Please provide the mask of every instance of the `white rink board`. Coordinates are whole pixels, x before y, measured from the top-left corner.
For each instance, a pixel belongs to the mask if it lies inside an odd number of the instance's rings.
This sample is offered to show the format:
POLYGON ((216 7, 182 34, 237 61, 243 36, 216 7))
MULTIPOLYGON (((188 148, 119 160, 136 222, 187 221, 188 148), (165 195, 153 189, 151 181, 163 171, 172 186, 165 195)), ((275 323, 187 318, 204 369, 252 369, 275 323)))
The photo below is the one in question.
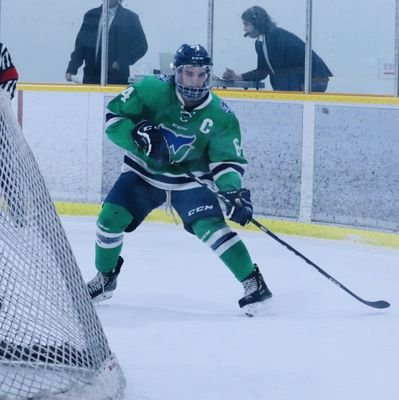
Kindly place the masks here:
MULTIPOLYGON (((249 163, 243 183, 253 192, 255 214, 311 222, 351 225, 360 228, 374 228, 398 232, 399 191, 394 189, 399 186, 399 145, 397 131, 399 120, 399 104, 377 104, 335 103, 331 101, 306 101, 304 95, 300 100, 290 99, 281 100, 275 99, 227 98, 227 102, 239 118, 245 155, 249 163), (310 119, 305 110, 312 107, 314 111, 310 119), (312 139, 313 147, 309 151, 309 145, 312 139), (302 215, 306 217, 306 221, 301 220, 302 215)), ((23 130, 40 166, 50 192, 55 201, 87 203, 100 203, 104 198, 120 173, 123 152, 106 138, 103 129, 105 114, 105 104, 119 92, 87 91, 46 91, 23 91, 23 130)))

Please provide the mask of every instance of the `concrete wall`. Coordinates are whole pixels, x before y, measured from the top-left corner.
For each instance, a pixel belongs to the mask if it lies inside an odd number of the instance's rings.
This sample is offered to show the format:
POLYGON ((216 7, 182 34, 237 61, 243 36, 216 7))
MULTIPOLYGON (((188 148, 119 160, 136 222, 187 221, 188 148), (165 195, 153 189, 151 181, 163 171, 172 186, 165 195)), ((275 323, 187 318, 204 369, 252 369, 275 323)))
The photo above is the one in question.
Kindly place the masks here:
MULTIPOLYGON (((372 98, 270 94, 244 91, 220 91, 240 119, 245 154, 249 162, 244 184, 252 191, 256 214, 309 222, 313 221, 399 231, 398 215, 399 211, 399 100, 394 98, 372 98)), ((82 87, 38 87, 26 85, 19 94, 19 103, 22 108, 22 120, 24 133, 37 159, 54 200, 71 202, 100 203, 119 174, 123 152, 103 136, 104 106, 119 90, 82 87)))

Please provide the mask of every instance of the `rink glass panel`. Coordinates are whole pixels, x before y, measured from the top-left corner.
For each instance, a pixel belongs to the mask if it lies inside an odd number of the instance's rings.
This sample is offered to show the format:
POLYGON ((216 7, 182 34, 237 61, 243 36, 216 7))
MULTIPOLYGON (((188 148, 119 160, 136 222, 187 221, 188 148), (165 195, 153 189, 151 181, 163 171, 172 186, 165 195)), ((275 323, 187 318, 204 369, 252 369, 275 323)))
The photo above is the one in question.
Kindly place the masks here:
POLYGON ((396 95, 394 75, 395 41, 395 1, 368 0, 361 2, 341 0, 318 0, 313 2, 313 32, 312 39, 313 47, 326 62, 334 75, 330 81, 328 92, 332 93, 396 95))
MULTIPOLYGON (((395 1, 366 0, 361 3, 342 0, 313 0, 312 47, 326 63, 334 75, 329 84, 328 93, 374 94, 391 95, 395 94, 393 68, 395 52, 395 1)), ((101 5, 101 0, 55 2, 51 0, 40 0, 33 2, 29 0, 2 0, 0 4, 1 40, 9 47, 20 74, 20 81, 34 83, 65 83, 65 73, 74 42, 86 11, 101 5)), ((188 3, 183 0, 170 0, 166 6, 155 0, 140 2, 125 0, 122 4, 139 15, 149 46, 147 54, 130 68, 131 76, 150 74, 160 69, 161 55, 174 53, 182 43, 200 43, 208 47, 209 37, 208 0, 202 0, 188 3)), ((220 77, 226 67, 230 67, 241 73, 256 67, 256 56, 253 39, 243 37, 241 15, 244 10, 254 5, 252 1, 232 2, 225 0, 214 0, 213 42, 214 74, 220 77)), ((278 25, 305 40, 306 31, 306 0, 289 0, 282 2, 272 0, 263 5, 278 25)), ((266 90, 272 89, 265 79, 266 90)))

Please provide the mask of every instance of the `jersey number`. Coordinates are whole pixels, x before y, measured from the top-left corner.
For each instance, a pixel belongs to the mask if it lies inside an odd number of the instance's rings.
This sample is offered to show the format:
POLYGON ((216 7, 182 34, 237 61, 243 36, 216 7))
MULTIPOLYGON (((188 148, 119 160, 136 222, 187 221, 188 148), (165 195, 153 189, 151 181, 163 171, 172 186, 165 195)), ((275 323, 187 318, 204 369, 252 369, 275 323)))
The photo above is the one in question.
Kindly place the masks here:
POLYGON ((242 146, 241 148, 240 142, 236 137, 234 140, 233 138, 233 142, 236 152, 237 156, 241 157, 243 153, 242 146))
POLYGON ((124 103, 128 100, 132 93, 133 93, 134 89, 132 86, 127 87, 125 90, 121 92, 120 97, 121 95, 121 101, 124 103))

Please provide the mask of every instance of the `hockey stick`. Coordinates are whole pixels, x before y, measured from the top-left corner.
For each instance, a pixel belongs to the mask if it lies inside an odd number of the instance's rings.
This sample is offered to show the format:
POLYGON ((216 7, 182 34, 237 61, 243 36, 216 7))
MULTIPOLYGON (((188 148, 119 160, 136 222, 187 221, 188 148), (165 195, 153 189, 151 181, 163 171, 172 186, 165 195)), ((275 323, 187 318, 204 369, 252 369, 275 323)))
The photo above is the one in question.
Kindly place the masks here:
MULTIPOLYGON (((309 259, 289 244, 283 240, 255 219, 251 217, 251 222, 258 228, 263 232, 278 242, 299 257, 302 258, 305 262, 313 267, 320 273, 343 290, 356 299, 360 302, 368 306, 373 308, 384 309, 390 307, 390 304, 386 301, 382 300, 374 301, 368 301, 363 299, 354 293, 309 259)), ((186 168, 182 167, 184 171, 190 178, 194 180, 200 185, 215 194, 217 198, 227 205, 231 205, 231 202, 220 193, 209 186, 199 178, 186 168)))

